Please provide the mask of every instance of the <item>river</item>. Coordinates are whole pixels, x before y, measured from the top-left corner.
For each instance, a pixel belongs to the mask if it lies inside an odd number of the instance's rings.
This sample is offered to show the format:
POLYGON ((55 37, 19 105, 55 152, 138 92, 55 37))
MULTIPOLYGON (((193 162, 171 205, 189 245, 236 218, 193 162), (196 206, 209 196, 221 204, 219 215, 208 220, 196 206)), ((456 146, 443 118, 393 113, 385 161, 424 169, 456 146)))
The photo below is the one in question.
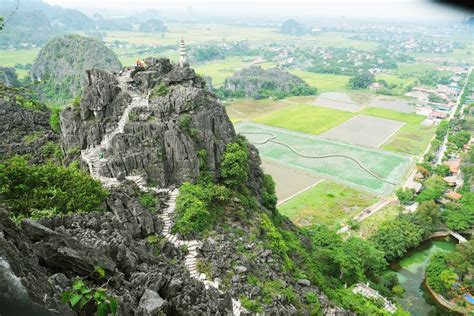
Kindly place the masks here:
POLYGON ((398 302, 412 315, 421 316, 430 315, 450 315, 436 305, 422 287, 425 272, 425 268, 428 263, 429 257, 434 253, 438 251, 454 251, 456 244, 453 240, 447 238, 439 240, 430 240, 425 242, 415 249, 411 251, 401 260, 393 266, 397 271, 398 278, 401 286, 406 290, 402 298, 398 298, 398 302))

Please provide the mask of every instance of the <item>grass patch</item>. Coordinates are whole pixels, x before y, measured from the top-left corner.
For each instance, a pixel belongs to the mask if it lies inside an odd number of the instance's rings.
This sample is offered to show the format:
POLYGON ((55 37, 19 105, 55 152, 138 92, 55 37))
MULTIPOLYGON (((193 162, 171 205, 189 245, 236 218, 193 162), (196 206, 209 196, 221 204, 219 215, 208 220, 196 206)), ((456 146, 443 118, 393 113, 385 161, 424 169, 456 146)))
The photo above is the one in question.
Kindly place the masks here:
POLYGON ((258 118, 283 109, 293 105, 304 103, 310 103, 315 97, 299 96, 301 97, 291 97, 279 100, 265 99, 260 100, 248 99, 239 99, 232 102, 226 106, 226 110, 229 116, 233 122, 250 119, 251 120, 258 118))
POLYGON ((318 89, 318 92, 331 91, 343 91, 347 90, 347 84, 350 78, 350 76, 330 74, 323 74, 306 71, 294 69, 289 71, 291 73, 296 75, 308 83, 309 85, 318 89))
POLYGON ((426 126, 418 124, 409 124, 404 125, 398 132, 383 145, 382 149, 398 152, 410 154, 414 155, 418 155, 422 154, 430 142, 435 132, 436 128, 432 126, 426 126))
POLYGON ((334 227, 338 226, 340 223, 345 222, 376 201, 375 196, 336 183, 331 181, 323 181, 311 189, 301 194, 279 207, 280 213, 288 217, 295 223, 299 225, 306 221, 309 225, 318 224, 322 224, 334 227))
POLYGON ((424 116, 412 113, 405 113, 391 110, 387 109, 372 107, 366 107, 359 111, 360 114, 364 114, 377 117, 399 121, 407 123, 415 124, 419 124, 427 118, 424 116))
POLYGON ((281 110, 256 119, 254 121, 269 125, 318 135, 338 125, 354 116, 353 113, 326 108, 307 105, 298 105, 287 107, 281 110))
POLYGON ((375 80, 383 80, 389 84, 395 84, 400 87, 402 87, 415 82, 416 78, 412 77, 404 78, 406 77, 402 78, 400 76, 387 74, 377 74, 375 78, 377 79, 375 80))
POLYGON ((399 205, 389 204, 378 212, 362 221, 358 230, 356 231, 351 231, 351 234, 357 235, 363 238, 368 238, 376 232, 381 223, 394 219, 399 213, 399 205))
POLYGON ((8 67, 12 67, 17 64, 26 64, 33 63, 40 49, 21 49, 19 50, 0 50, 0 65, 8 67))

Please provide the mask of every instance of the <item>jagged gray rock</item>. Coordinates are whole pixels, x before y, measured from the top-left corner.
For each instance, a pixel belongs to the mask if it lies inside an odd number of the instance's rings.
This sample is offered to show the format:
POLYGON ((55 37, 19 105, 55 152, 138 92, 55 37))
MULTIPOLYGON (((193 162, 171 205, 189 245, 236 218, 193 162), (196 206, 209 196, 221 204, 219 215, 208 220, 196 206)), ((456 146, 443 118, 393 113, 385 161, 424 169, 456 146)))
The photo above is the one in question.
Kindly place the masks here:
POLYGON ((61 137, 65 153, 74 148, 86 149, 100 143, 107 131, 113 129, 131 98, 135 94, 142 94, 146 91, 151 91, 148 101, 148 106, 137 106, 130 111, 129 120, 124 127, 124 133, 118 134, 110 142, 112 146, 104 153, 106 162, 99 173, 106 177, 117 178, 121 172, 127 176, 142 175, 146 181, 155 183, 162 187, 181 184, 185 181, 195 181, 200 174, 201 168, 206 167, 216 178, 219 173, 218 166, 227 144, 235 138, 235 131, 223 107, 213 94, 203 89, 204 81, 188 67, 173 66, 167 59, 148 58, 146 70, 133 71, 130 78, 119 77, 123 82, 122 86, 114 76, 106 72, 98 70, 88 71, 88 82, 79 110, 70 107, 61 113, 61 137), (205 166, 200 166, 198 152, 206 152, 205 166), (156 92, 159 88, 163 89, 162 93, 156 92), (123 84, 128 88, 123 90, 123 84))
POLYGON ((30 155, 30 162, 37 163, 44 161, 46 157, 45 153, 42 149, 49 141, 54 143, 58 141, 58 136, 52 130, 49 121, 51 113, 46 107, 39 105, 37 109, 30 109, 19 106, 14 100, 10 101, 6 100, 0 100, 0 159, 6 159, 15 155, 30 155))

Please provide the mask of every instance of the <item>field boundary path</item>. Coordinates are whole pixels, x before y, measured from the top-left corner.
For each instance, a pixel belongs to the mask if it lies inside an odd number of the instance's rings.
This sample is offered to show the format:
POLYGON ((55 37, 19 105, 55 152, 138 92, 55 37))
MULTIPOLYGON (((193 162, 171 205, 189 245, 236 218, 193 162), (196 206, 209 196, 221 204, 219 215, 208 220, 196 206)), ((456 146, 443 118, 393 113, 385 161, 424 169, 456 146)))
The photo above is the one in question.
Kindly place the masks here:
POLYGON ((312 156, 303 154, 299 152, 291 146, 285 143, 276 140, 277 136, 275 134, 264 132, 241 132, 240 134, 246 135, 244 134, 264 135, 271 136, 263 142, 252 142, 252 144, 263 145, 270 142, 286 147, 297 155, 303 158, 314 159, 339 158, 343 158, 348 159, 354 162, 363 170, 372 176, 382 181, 391 185, 398 185, 395 183, 385 179, 373 172, 367 168, 360 162, 356 159, 352 157, 340 154, 335 154, 316 156, 312 156))
MULTIPOLYGON (((105 135, 99 145, 93 146, 81 151, 81 157, 83 161, 87 163, 91 176, 101 182, 103 186, 108 188, 120 185, 122 183, 116 178, 104 177, 99 173, 107 160, 101 157, 111 145, 111 141, 116 135, 124 133, 124 128, 129 120, 129 114, 132 109, 138 107, 149 107, 148 95, 140 95, 136 92, 129 89, 127 79, 130 78, 131 71, 129 68, 118 77, 119 85, 122 91, 127 91, 132 98, 132 100, 125 109, 115 129, 105 135)), ((189 272, 191 277, 196 279, 204 283, 206 289, 215 288, 221 293, 218 279, 211 281, 207 279, 206 275, 197 271, 198 248, 202 245, 198 240, 183 240, 176 236, 171 234, 173 224, 172 221, 174 217, 176 209, 176 199, 179 193, 179 189, 173 189, 169 188, 163 189, 148 187, 146 182, 142 176, 127 176, 126 179, 135 182, 141 191, 158 193, 167 192, 168 194, 167 208, 159 216, 164 224, 162 232, 167 241, 176 247, 185 246, 189 252, 185 257, 185 266, 189 272)), ((246 310, 242 306, 240 301, 232 298, 232 315, 239 315, 246 310)))

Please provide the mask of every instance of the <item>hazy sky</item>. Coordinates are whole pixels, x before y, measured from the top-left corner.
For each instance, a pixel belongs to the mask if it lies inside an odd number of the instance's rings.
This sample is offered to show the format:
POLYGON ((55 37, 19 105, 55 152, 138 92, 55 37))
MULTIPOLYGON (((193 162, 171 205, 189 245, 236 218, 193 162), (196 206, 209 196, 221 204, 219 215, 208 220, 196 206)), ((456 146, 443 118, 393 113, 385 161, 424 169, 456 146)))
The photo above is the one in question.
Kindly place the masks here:
POLYGON ((427 20, 440 19, 444 21, 453 20, 461 20, 466 17, 466 12, 455 10, 451 8, 421 0, 323 0, 288 0, 284 1, 279 0, 177 0, 43 0, 51 4, 58 4, 64 7, 77 8, 88 12, 104 10, 112 10, 117 13, 130 14, 152 8, 160 10, 165 17, 171 17, 175 14, 185 14, 191 9, 195 16, 230 16, 237 17, 241 16, 274 18, 323 16, 332 17, 362 18, 367 17, 385 19, 408 20, 427 20))

